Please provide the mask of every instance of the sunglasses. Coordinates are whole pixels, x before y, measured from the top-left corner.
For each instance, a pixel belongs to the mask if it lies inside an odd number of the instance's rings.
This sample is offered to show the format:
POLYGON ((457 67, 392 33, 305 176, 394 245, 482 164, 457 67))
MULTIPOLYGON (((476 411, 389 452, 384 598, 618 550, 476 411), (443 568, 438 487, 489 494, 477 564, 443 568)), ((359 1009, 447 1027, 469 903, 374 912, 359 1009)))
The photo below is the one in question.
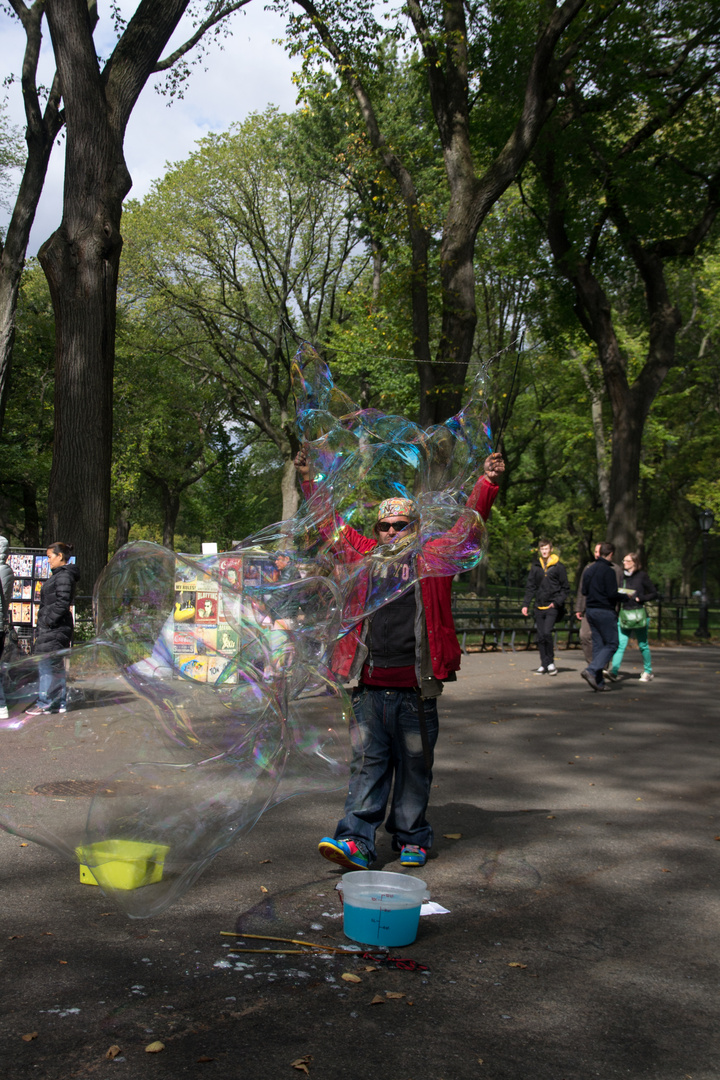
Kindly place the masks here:
POLYGON ((388 532, 391 528, 396 532, 401 532, 411 524, 409 521, 402 521, 394 522, 382 521, 377 523, 377 530, 380 532, 388 532))

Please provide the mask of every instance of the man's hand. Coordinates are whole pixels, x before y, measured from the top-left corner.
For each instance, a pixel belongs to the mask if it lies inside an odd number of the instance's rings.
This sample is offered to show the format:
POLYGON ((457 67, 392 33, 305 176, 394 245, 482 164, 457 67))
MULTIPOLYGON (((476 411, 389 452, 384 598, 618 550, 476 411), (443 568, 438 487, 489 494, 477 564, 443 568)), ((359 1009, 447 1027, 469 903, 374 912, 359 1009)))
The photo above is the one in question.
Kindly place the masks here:
POLYGON ((487 457, 484 463, 484 476, 492 483, 497 484, 499 478, 505 470, 505 463, 500 453, 493 453, 487 457))
POLYGON ((583 616, 583 613, 581 612, 576 612, 576 617, 578 620, 582 620, 583 616))
POLYGON ((294 465, 302 483, 307 483, 310 479, 311 471, 307 461, 307 450, 305 447, 301 447, 294 459, 294 465))
POLYGON ((528 613, 528 608, 526 607, 521 607, 521 612, 524 617, 527 617, 528 613))

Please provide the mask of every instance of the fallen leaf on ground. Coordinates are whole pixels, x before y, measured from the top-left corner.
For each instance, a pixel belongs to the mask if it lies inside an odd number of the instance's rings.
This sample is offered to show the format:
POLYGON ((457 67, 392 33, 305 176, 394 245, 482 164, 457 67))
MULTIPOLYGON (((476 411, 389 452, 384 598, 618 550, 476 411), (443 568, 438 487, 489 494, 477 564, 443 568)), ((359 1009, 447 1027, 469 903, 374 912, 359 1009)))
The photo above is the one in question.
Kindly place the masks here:
POLYGON ((213 1057, 207 1056, 202 1056, 195 1060, 198 1063, 208 1063, 217 1060, 213 1057))
POLYGON ((406 1005, 410 1006, 414 1006, 414 1001, 410 1000, 406 1000, 406 1005))
POLYGON ((378 994, 369 1002, 370 1005, 383 1004, 385 1003, 385 998, 378 994))
POLYGON ((297 1059, 291 1063, 291 1067, 300 1071, 302 1071, 307 1075, 309 1075, 308 1065, 312 1062, 312 1055, 308 1055, 297 1059))
POLYGON ((354 973, 350 973, 346 972, 341 975, 341 977, 344 981, 354 983, 359 983, 362 981, 360 977, 354 973))
POLYGON ((22 1035, 22 1040, 28 1042, 32 1041, 38 1037, 38 1032, 37 1031, 22 1035))
POLYGON ((554 815, 547 815, 547 819, 550 820, 555 819, 556 816, 554 815))
POLYGON ((261 891, 264 893, 268 893, 268 889, 264 886, 260 886, 261 891))
POLYGON ((484 1064, 484 1060, 482 1058, 478 1058, 477 1060, 478 1064, 484 1064))
POLYGON ((272 860, 268 858, 260 861, 260 865, 272 863, 272 860))
POLYGON ((527 968, 527 965, 523 963, 517 962, 510 962, 507 966, 514 968, 519 968, 523 969, 527 968))
POLYGON ((121 1053, 121 1049, 118 1045, 114 1045, 110 1046, 105 1055, 106 1059, 112 1060, 116 1057, 121 1053))
POLYGON ((67 961, 63 960, 58 960, 59 964, 63 965, 67 965, 68 963, 67 961))
POLYGON ((376 966, 368 965, 360 969, 364 972, 371 972, 381 970, 376 966))
POLYGON ((406 995, 401 992, 385 991, 387 999, 403 999, 406 995))
POLYGON ((21 847, 27 847, 28 845, 28 843, 24 842, 19 845, 21 847))
POLYGON ((669 873, 672 871, 669 869, 663 868, 662 867, 661 872, 665 873, 669 873))
POLYGON ((443 834, 444 838, 456 840, 461 838, 463 834, 459 833, 452 833, 450 834, 443 834))
POLYGON ((20 939, 20 938, 24 937, 24 935, 16 934, 9 936, 8 940, 20 939))
POLYGON ((145 1046, 145 1052, 150 1053, 159 1053, 165 1049, 165 1044, 160 1041, 155 1041, 145 1046))

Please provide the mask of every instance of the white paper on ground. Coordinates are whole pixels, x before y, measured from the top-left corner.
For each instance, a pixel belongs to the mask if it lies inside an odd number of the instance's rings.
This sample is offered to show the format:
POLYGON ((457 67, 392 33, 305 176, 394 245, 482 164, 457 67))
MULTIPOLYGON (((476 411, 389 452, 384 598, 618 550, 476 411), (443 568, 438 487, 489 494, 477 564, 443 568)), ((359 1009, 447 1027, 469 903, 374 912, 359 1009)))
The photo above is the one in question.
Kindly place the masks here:
POLYGON ((446 909, 437 903, 431 901, 426 903, 422 904, 420 912, 421 916, 436 914, 445 914, 450 913, 449 909, 446 909))

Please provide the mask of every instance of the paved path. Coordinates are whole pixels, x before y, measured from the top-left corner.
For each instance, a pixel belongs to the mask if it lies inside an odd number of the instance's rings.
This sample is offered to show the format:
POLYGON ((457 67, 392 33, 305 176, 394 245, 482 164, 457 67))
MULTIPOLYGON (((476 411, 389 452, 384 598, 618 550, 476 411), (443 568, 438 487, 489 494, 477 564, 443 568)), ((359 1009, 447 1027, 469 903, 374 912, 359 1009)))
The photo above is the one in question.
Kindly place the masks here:
MULTIPOLYGON (((305 1058, 313 1080, 621 1080, 719 1080, 720 816, 718 800, 720 649, 711 647, 654 649, 656 680, 641 685, 637 650, 626 653, 627 678, 608 695, 593 694, 580 679, 581 653, 560 653, 558 678, 532 675, 535 652, 465 657, 461 677, 444 695, 431 817, 438 839, 422 876, 449 914, 422 918, 417 943, 399 952, 428 966, 428 973, 378 969, 351 957, 247 956, 229 960, 225 929, 345 944, 333 889, 340 873, 315 854, 317 841, 341 814, 341 796, 291 800, 265 816, 249 837, 218 858, 185 898, 161 917, 130 922, 44 849, 0 834, 1 964, 0 1076, 6 1079, 91 1077, 106 1080, 209 1076, 263 1080, 306 1075, 291 1064, 305 1058), (144 1052, 155 1039, 166 1045, 160 1054, 144 1052), (105 1057, 110 1046, 121 1048, 113 1061, 105 1057), (342 980, 347 972, 359 975, 359 984, 342 980)), ((381 838, 379 868, 398 869, 387 838, 381 838)))

